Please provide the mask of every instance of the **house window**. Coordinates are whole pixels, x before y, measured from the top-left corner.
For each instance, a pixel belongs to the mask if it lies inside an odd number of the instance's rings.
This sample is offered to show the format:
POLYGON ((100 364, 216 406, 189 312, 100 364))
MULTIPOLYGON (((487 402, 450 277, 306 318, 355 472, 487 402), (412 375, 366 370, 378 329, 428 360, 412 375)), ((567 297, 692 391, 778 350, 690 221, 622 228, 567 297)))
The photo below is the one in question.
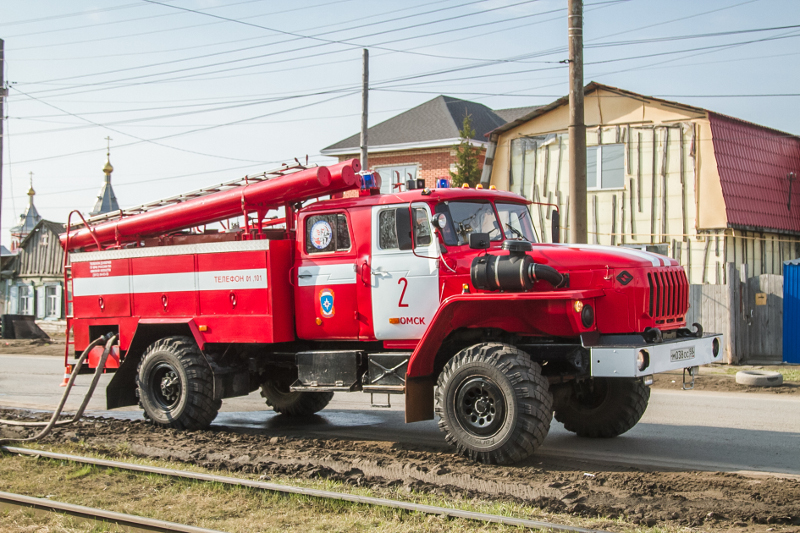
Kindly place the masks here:
POLYGON ((45 305, 45 318, 60 318, 61 312, 60 307, 60 293, 59 295, 60 287, 58 286, 45 286, 45 296, 46 300, 45 305))
POLYGON ((23 284, 18 286, 18 314, 23 315, 32 315, 33 313, 34 290, 32 286, 23 284))
POLYGON ((47 231, 42 231, 40 236, 40 240, 39 244, 42 246, 47 246, 49 245, 49 241, 50 233, 47 231))
POLYGON ((312 254, 350 250, 351 244, 349 231, 346 215, 339 213, 332 214, 317 215, 308 217, 305 222, 306 226, 306 254, 312 254))
POLYGON ((587 189, 620 189, 624 188, 624 144, 610 144, 587 147, 587 189))
POLYGON ((519 138, 511 140, 511 162, 509 172, 509 191, 531 199, 534 179, 536 168, 536 160, 538 144, 536 140, 529 138, 519 138))
MULTIPOLYGON (((381 193, 384 194, 399 192, 401 188, 395 185, 400 184, 405 184, 407 180, 416 180, 417 176, 417 165, 402 165, 400 166, 395 166, 379 167, 375 169, 381 177, 382 182, 381 189, 381 193)), ((405 190, 405 186, 401 189, 405 190)))

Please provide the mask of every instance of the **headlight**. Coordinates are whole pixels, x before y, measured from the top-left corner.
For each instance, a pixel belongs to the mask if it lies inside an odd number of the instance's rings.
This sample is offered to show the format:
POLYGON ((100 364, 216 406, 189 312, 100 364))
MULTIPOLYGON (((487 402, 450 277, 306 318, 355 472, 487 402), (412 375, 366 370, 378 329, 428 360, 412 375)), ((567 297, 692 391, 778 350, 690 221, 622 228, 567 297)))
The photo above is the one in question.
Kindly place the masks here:
POLYGON ((584 327, 589 328, 594 322, 594 311, 591 305, 584 305, 581 314, 581 320, 584 327))
POLYGON ((649 353, 644 349, 640 349, 637 354, 637 367, 639 371, 644 371, 648 367, 650 362, 649 353))

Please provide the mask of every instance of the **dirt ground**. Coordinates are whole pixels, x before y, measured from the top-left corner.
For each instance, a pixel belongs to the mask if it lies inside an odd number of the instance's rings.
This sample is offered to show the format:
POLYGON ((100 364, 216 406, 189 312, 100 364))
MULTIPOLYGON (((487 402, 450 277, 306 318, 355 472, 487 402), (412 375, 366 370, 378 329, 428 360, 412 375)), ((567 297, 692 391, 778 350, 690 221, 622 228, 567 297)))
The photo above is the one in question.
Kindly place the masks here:
MULTIPOLYGON (((700 366, 700 372, 695 381, 694 390, 722 392, 737 392, 783 394, 800 394, 800 380, 796 380, 795 376, 800 372, 800 368, 796 365, 742 366, 724 365, 700 366), (784 382, 782 386, 774 387, 755 387, 738 384, 735 380, 735 373, 740 370, 754 370, 752 369, 777 371, 784 374, 784 382)), ((667 372, 655 375, 652 387, 662 389, 670 389, 681 390, 683 382, 683 372, 667 372)))
POLYGON ((18 354, 42 356, 57 356, 64 357, 65 352, 64 335, 52 337, 50 341, 39 339, 0 339, 0 354, 18 354))
MULTIPOLYGON (((96 418, 59 430, 42 441, 42 445, 73 446, 115 457, 135 456, 189 463, 216 470, 249 473, 264 477, 289 475, 295 478, 323 478, 374 490, 377 494, 402 487, 409 491, 428 493, 445 497, 488 498, 533 506, 547 512, 624 521, 634 526, 687 527, 718 531, 740 530, 800 532, 800 480, 766 475, 754 477, 731 473, 635 468, 534 456, 525 463, 508 467, 479 465, 441 449, 382 442, 300 438, 275 430, 257 434, 210 431, 183 432, 155 427, 147 422, 131 422, 96 418)), ((25 430, 0 426, 0 436, 24 436, 25 430)), ((25 414, 18 411, 2 411, 0 416, 7 418, 25 414)), ((620 522, 609 522, 608 527, 618 528, 620 522)))

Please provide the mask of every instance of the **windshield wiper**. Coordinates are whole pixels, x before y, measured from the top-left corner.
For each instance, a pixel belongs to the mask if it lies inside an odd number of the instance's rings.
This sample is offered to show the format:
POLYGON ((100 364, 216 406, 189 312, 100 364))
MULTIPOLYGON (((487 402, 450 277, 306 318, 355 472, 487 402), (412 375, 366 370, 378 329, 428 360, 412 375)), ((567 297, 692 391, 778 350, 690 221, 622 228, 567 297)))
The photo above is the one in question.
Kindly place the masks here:
POLYGON ((508 223, 505 223, 505 226, 521 239, 523 240, 527 240, 521 232, 516 229, 508 223))

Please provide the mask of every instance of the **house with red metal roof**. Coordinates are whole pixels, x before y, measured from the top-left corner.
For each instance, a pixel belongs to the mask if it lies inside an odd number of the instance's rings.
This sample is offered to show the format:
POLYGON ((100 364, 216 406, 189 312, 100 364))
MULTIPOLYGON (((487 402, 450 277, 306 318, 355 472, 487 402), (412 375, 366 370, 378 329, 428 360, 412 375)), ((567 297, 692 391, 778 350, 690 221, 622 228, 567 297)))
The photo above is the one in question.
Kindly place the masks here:
MULTIPOLYGON (((630 246, 658 251, 681 261, 692 284, 726 284, 726 263, 733 262, 740 271, 745 264, 747 277, 763 274, 781 274, 783 262, 800 257, 800 165, 800 137, 693 106, 651 97, 593 82, 585 87, 585 121, 587 128, 587 166, 589 243, 630 246)), ((568 97, 563 97, 492 130, 481 183, 521 194, 536 202, 558 204, 563 222, 568 221, 568 97)), ((547 207, 533 205, 534 225, 543 241, 552 239, 547 207)), ((561 239, 565 243, 570 232, 563 223, 561 239)))

